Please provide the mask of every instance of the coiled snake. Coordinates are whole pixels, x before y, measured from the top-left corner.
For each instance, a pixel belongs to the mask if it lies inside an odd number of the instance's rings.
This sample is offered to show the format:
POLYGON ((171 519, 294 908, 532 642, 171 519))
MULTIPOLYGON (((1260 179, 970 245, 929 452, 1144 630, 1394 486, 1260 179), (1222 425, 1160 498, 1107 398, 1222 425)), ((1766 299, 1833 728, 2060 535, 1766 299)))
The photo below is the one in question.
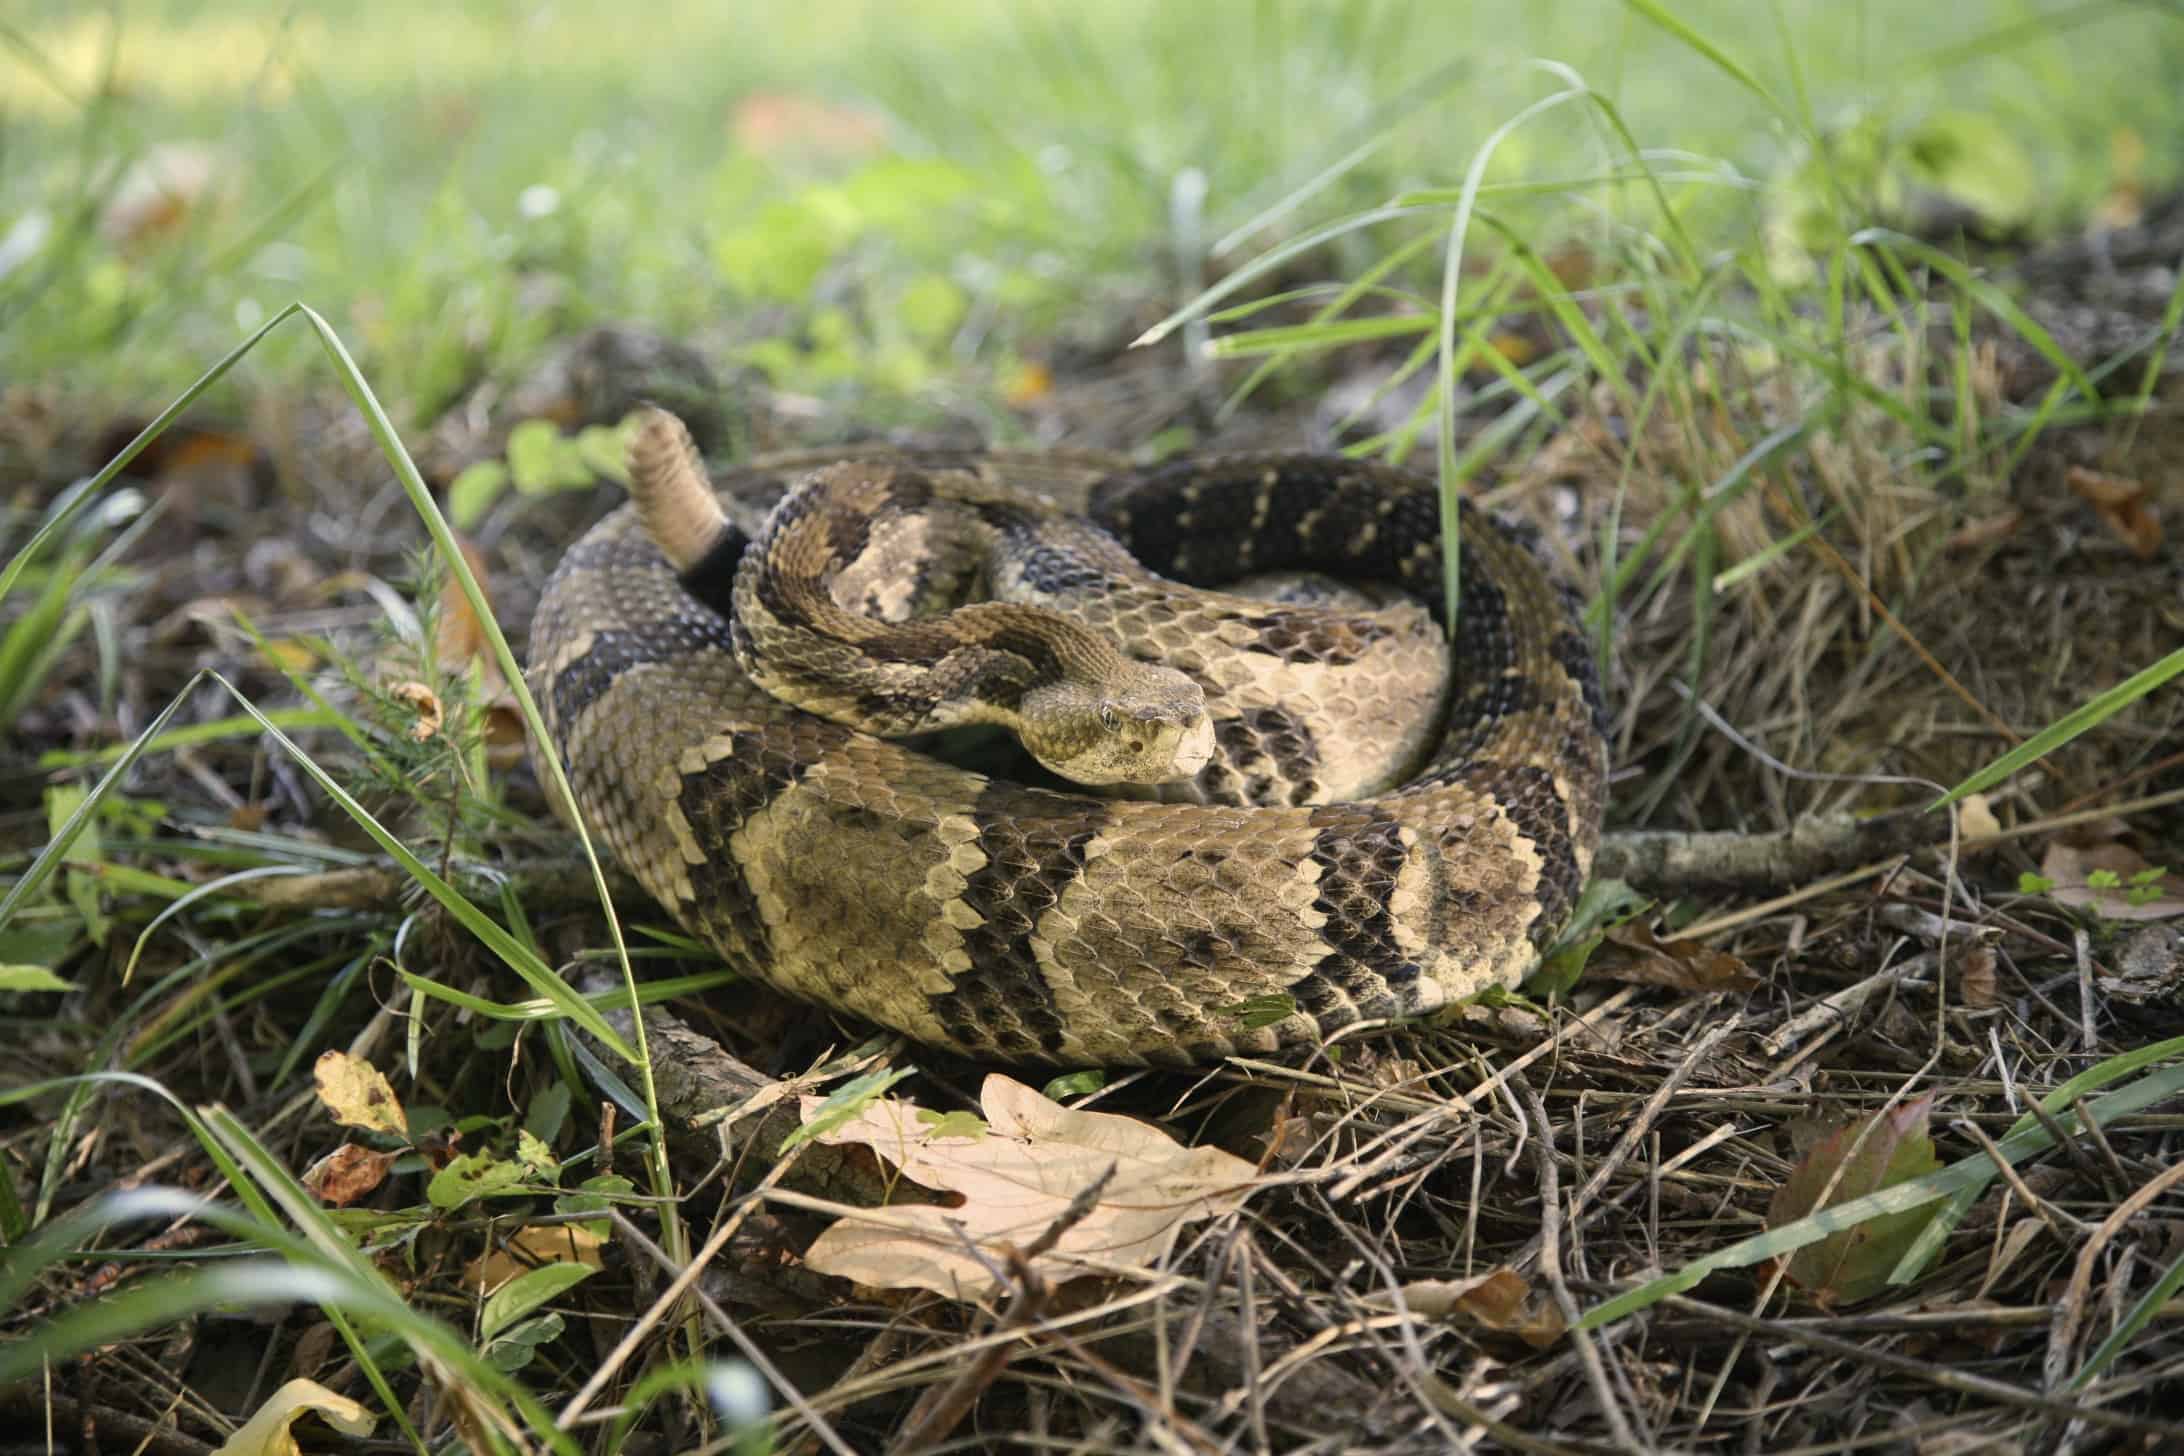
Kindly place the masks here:
POLYGON ((632 445, 633 501, 573 545, 547 584, 532 629, 530 681, 582 812, 647 891, 733 966, 791 993, 978 1059, 1058 1065, 1186 1064, 1310 1043, 1361 1019, 1415 1016, 1526 975, 1572 908, 1597 842, 1607 772, 1601 693, 1571 599, 1518 534, 1464 506, 1446 711, 1401 642, 1404 615, 1438 623, 1446 592, 1438 495, 1433 481, 1387 466, 1307 453, 1204 456, 1138 469, 1105 457, 1042 453, 865 451, 782 492, 825 455, 784 456, 722 475, 716 500, 673 417, 654 412, 632 445), (936 727, 954 719, 1010 723, 1043 762, 1096 780, 1149 776, 1125 751, 1159 759, 1190 782, 1124 799, 980 773, 829 717, 897 733, 936 727), (1340 618, 1333 610, 1181 596, 1147 571, 1200 588, 1285 569, 1392 587, 1416 602, 1340 618), (1093 625, 1054 626, 1046 608, 998 602, 947 610, 964 587, 1044 593, 1088 603, 1093 625), (1319 717, 1291 713, 1263 684, 1352 670, 1319 717), (1357 742, 1396 763, 1401 782, 1364 794, 1357 742), (1130 692, 1082 694, 1084 672, 1132 679, 1130 692), (805 707, 774 697, 738 663, 739 647, 772 684, 805 707), (1137 660, 1163 639, 1180 654, 1163 668, 1137 660), (934 528, 935 511, 979 539, 934 528), (1423 702, 1424 736, 1403 724, 1423 702), (1241 795, 1258 802, 1162 802, 1241 795))

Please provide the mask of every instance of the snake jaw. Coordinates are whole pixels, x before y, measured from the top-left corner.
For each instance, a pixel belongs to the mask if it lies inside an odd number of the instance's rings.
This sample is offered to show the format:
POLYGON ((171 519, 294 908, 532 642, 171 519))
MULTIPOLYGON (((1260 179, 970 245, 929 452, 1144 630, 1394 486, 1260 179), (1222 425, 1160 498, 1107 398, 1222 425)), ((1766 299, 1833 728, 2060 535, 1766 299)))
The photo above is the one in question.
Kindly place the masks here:
POLYGON ((1071 679, 1046 685, 1026 695, 1013 723, 1026 749, 1047 768, 1060 776, 1088 785, 1165 783, 1192 778, 1210 761, 1215 746, 1213 725, 1200 686, 1172 668, 1132 663, 1127 682, 1108 685, 1105 692, 1071 679))

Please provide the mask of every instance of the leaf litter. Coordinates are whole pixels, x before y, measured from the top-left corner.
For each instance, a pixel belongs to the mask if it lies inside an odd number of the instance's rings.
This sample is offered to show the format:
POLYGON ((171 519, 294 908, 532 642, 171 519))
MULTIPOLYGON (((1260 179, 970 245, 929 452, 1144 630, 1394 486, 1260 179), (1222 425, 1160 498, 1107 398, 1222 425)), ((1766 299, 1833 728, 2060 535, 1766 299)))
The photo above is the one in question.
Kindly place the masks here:
MULTIPOLYGON (((1135 1117, 1066 1108, 1012 1078, 992 1073, 981 1087, 983 1124, 974 1128, 962 1111, 938 1114, 903 1098, 878 1098, 814 1140, 831 1145, 862 1144, 919 1186, 956 1195, 954 1206, 896 1205, 881 1215, 846 1216, 821 1234, 805 1255, 810 1268, 876 1288, 920 1288, 960 1300, 985 1300, 1002 1287, 1007 1251, 1034 1244, 1111 1167, 1114 1174, 1091 1209, 1030 1264, 1053 1282, 1088 1274, 1137 1275, 1164 1259, 1184 1225, 1236 1210, 1262 1181, 1254 1164, 1215 1147, 1185 1147, 1160 1129, 1135 1117)), ((805 1098, 805 1118, 817 1116, 825 1099, 805 1098)))

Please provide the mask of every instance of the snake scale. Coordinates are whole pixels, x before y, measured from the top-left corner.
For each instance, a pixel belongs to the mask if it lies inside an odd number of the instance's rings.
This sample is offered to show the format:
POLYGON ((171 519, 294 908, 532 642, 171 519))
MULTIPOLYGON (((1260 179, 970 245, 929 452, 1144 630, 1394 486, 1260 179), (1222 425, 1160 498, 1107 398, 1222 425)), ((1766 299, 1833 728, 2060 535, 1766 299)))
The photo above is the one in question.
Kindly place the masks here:
MULTIPOLYGON (((1451 685, 1399 783, 1352 798, 1339 781, 1350 740, 1402 715, 1366 694, 1335 694, 1363 723, 1307 726, 1264 698, 1212 723, 1213 745, 1163 707, 1118 715, 1127 737, 1162 734, 1208 798, 1244 796, 1261 802, 1169 802, 985 774, 782 701, 738 665, 758 628, 816 611, 847 635, 824 647, 853 685, 819 707, 913 727, 930 722, 907 664, 942 659, 987 718, 1037 698, 1074 657, 1118 649, 1067 645, 1101 630, 1046 631, 1021 609, 989 605, 951 613, 933 595, 997 573, 949 556, 897 583, 864 570, 860 556, 891 562, 924 518, 902 508, 940 499, 1026 546, 1003 571, 1096 601, 1151 574, 1198 588, 1288 569, 1398 589, 1438 623, 1446 600, 1439 499, 1433 480, 1390 466, 1304 453, 1204 455, 1138 468, 1117 457, 1050 452, 869 450, 775 456, 704 479, 673 416, 655 413, 631 446, 632 496, 571 547, 545 587, 532 628, 529 679, 583 815, 648 892, 734 967, 789 993, 979 1060, 1051 1065, 1192 1064, 1313 1044, 1359 1020, 1415 1016, 1525 976, 1572 909, 1597 843, 1607 775, 1603 699, 1573 599, 1520 531, 1462 506, 1451 685), (1088 519, 1089 559, 1049 550, 1023 526, 1088 519), (814 468, 847 457, 822 499, 814 468)), ((1287 609, 1226 607, 1217 636, 1256 633, 1250 659, 1306 676, 1359 659, 1358 633, 1300 629, 1287 609)), ((1221 643, 1189 640, 1197 610, 1157 595, 1119 612, 1184 641, 1179 675, 1217 697, 1221 643)), ((1394 696, 1434 703, 1398 676, 1394 696)))

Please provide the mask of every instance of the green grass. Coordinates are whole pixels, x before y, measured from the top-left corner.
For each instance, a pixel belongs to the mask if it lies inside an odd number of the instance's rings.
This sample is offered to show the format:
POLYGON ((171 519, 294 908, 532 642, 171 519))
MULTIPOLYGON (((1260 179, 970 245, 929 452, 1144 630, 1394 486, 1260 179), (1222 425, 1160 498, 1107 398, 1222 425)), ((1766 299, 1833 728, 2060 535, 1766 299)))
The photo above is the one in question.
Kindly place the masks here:
MULTIPOLYGON (((2057 425, 2144 401, 2155 371, 2073 358, 1950 253, 1889 229, 1919 187, 1955 189, 1997 221, 2037 227, 2080 215, 2118 184, 2118 138, 2137 137, 2147 181, 2178 173, 2184 23, 2160 6, 1664 4, 925 4, 819 0, 739 24, 727 8, 682 0, 640 26, 582 7, 139 5, 123 19, 43 0, 1 23, 0 383, 30 383, 68 404, 177 400, 123 458, 194 401, 345 390, 466 599, 534 732, 537 711, 444 515, 400 444, 472 380, 589 321, 636 318, 753 363, 784 388, 855 399, 858 419, 915 413, 982 392, 1062 339, 1147 339, 1259 362, 1230 398, 1356 345, 1394 347, 1436 388, 1364 448, 1432 457, 1453 489, 1511 441, 1542 442, 1603 390, 1635 441, 1658 428, 1686 468, 1601 527, 1601 643, 1633 603, 1672 600, 1690 623, 1679 675, 1702 694, 1717 623, 1831 538, 1888 548, 1866 586, 1899 602, 1936 551, 1942 517, 1899 533, 1876 482, 1974 500, 2057 425), (133 251, 99 237, 96 218, 120 168, 155 142, 184 137, 224 152, 232 194, 133 251), (771 90, 871 108, 889 125, 884 149, 850 158, 739 151, 729 125, 737 100, 771 90), (2056 386, 2031 406, 1989 407, 1961 360, 1920 353, 1928 319, 1995 325, 2056 365, 2056 386), (1870 445, 1875 473, 1782 494, 1806 519, 1767 517, 1761 503, 1831 435, 1870 445), (1489 331, 1525 312, 1552 323, 1553 351, 1520 360, 1489 331), (1878 339, 1918 362, 1898 389, 1854 365, 1851 346, 1878 339), (1596 261, 1598 282, 1565 286, 1554 260, 1572 242, 1596 261), (1772 414, 1750 405, 1758 379, 1790 386, 1772 414), (1492 422, 1471 435, 1434 428, 1463 410, 1492 422)), ((626 1079, 651 1212, 676 1207, 647 1059, 561 978, 503 855, 511 828, 473 736, 421 750, 293 674, 303 707, 221 698, 218 718, 175 721, 198 680, 124 746, 50 757, 41 768, 91 771, 51 793, 45 847, 9 862, 0 938, 84 983, 145 961, 84 1063, 167 1097, 139 1075, 298 978, 327 983, 270 1070, 284 1090, 333 1025, 367 1016, 364 972, 388 959, 414 1072, 428 1023, 443 1063, 538 1026, 528 1082, 595 1103, 568 1033, 586 1027, 626 1079), (174 826, 125 796, 131 771, 153 757, 251 735, 302 773, 356 846, 174 826), (262 926, 253 893, 275 875, 393 864, 416 892, 403 903, 262 926), (487 1000, 416 944, 436 935, 525 982, 534 1001, 487 1000), (220 877, 152 876, 133 859, 220 877)), ((346 1227, 300 1192, 267 1127, 176 1109, 237 1208, 207 1214, 233 1241, 286 1261, 190 1275, 63 1315, 0 1362, 2 1380, 33 1362, 229 1303, 320 1301, 392 1414, 384 1365, 399 1344, 508 1427, 570 1450, 537 1399, 480 1355, 491 1335, 539 1306, 485 1312, 477 1340, 401 1300, 346 1227)), ((130 525, 104 493, 121 463, 0 538, 0 729, 92 632, 102 680, 114 672, 98 613, 122 595, 130 525)), ((54 1217, 73 1139, 95 1112, 83 1080, 33 1148, 30 1197, 0 1159, 0 1235, 29 1251, 0 1271, 2 1305, 127 1221, 180 1211, 151 1193, 54 1217)), ((1996 1169, 1981 1157, 1739 1243, 1591 1309, 1605 1323, 1723 1269, 1781 1254, 1859 1217, 1950 1200, 1922 1262, 1996 1169)), ((2177 1090, 2172 1041, 2087 1060, 2046 1109, 2104 1127, 2177 1090)), ((1687 713, 1618 809, 1642 819, 1693 755, 1700 724, 1687 713)), ((2180 670, 2172 656, 2030 742, 2028 758, 2180 670)), ((683 1359, 644 1370, 630 1405, 703 1376, 683 1359)), ((2000 1143, 2012 1161, 2048 1145, 2030 1117, 2000 1143)), ((611 908, 592 940, 634 977, 611 908)), ((473 1148, 502 1145, 511 1129, 477 1113, 473 1148)), ((681 1259, 691 1232, 662 1211, 660 1242, 681 1259)), ((2113 1337, 2079 1371, 2088 1380, 2122 1348, 2113 1337)), ((2135 1335, 2160 1306, 2150 1293, 2124 1322, 2135 1335)), ((57 1092, 0 1087, 0 1107, 57 1092)), ((419 668, 454 703, 462 681, 419 668)))
MULTIPOLYGON (((1748 236, 1767 214, 1871 220, 1867 204, 1903 185, 1881 162, 1940 147, 1953 184, 2042 222, 2079 213, 2109 185, 2111 147, 2126 130, 2143 141, 2150 176, 2177 170, 2171 94, 2184 29, 2161 8, 2116 4, 1816 5, 1720 0, 1674 8, 1712 58, 1632 4, 1037 4, 944 0, 908 7, 842 0, 741 12, 683 0, 629 23, 613 7, 392 3, 366 8, 173 2, 116 12, 39 0, 0 23, 0 236, 45 240, 0 275, 0 358, 11 375, 130 398, 161 397, 289 301, 307 301, 339 325, 403 425, 425 421, 482 368, 526 357, 545 338, 593 319, 630 318, 750 345, 780 383, 915 400, 970 368, 996 374, 1061 331, 1111 337, 1120 298, 1187 296, 1198 279, 1176 275, 1173 187, 1188 168, 1207 179, 1203 215, 1183 231, 1228 250, 1203 264, 1207 278, 1318 221, 1417 188, 1453 185, 1488 132, 1562 83, 1529 62, 1565 64, 1603 95, 1658 167, 1733 180, 1678 189, 1678 208, 1708 244, 1748 236), (159 141, 216 147, 227 192, 161 243, 129 254, 98 237, 97 211, 121 167, 159 141), (738 101, 768 91, 869 108, 888 120, 889 150, 853 160, 739 151, 729 121, 738 101), (778 338, 739 335, 755 304, 787 307, 778 338), (1301 199, 1298 190, 1346 158, 1349 168, 1301 199)), ((1503 141, 1483 181, 1507 186, 1629 170, 1592 109, 1565 107, 1503 141)), ((1628 216, 1628 188, 1500 199, 1535 240, 1597 207, 1628 216)), ((1321 277, 1350 277, 1388 248, 1371 230, 1311 260, 1321 277)), ((257 381, 291 381, 307 364, 295 341, 276 340, 251 368, 257 381)))

